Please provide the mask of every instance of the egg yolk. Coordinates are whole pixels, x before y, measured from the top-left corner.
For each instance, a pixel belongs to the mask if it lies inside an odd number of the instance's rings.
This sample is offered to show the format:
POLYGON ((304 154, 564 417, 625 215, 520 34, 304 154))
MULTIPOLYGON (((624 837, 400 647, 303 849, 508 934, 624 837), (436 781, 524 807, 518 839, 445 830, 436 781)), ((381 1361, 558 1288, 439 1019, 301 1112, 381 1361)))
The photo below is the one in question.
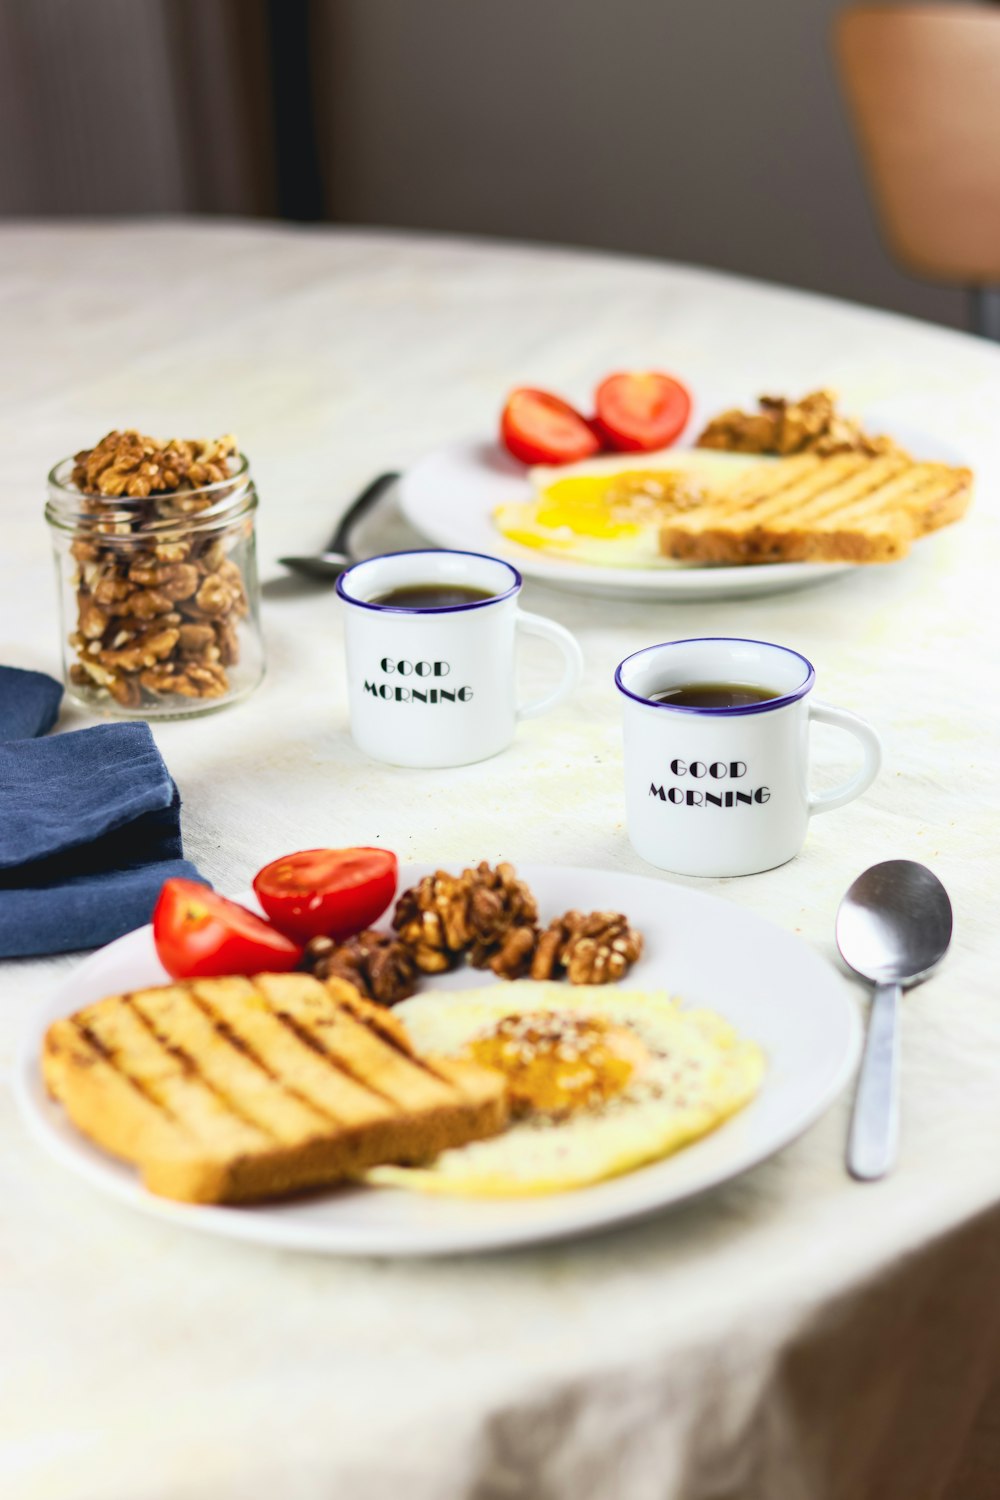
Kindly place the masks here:
POLYGON ((611 477, 578 477, 557 481, 542 491, 537 508, 537 524, 551 528, 562 525, 582 535, 610 537, 629 534, 674 512, 688 509, 704 500, 703 489, 687 475, 671 472, 628 471, 611 477))
POLYGON ((572 549, 575 537, 626 544, 649 528, 658 526, 666 517, 705 502, 708 494, 694 477, 682 473, 635 470, 609 476, 573 476, 555 481, 540 492, 536 501, 498 505, 493 514, 500 533, 521 544, 532 547, 572 549))
POLYGON ((649 1059, 649 1052, 633 1031, 596 1016, 574 1016, 558 1012, 540 1012, 506 1016, 468 1044, 465 1055, 475 1062, 502 1072, 506 1078, 512 1111, 516 1115, 535 1113, 560 1117, 600 1107, 604 1102, 622 1093, 649 1059))

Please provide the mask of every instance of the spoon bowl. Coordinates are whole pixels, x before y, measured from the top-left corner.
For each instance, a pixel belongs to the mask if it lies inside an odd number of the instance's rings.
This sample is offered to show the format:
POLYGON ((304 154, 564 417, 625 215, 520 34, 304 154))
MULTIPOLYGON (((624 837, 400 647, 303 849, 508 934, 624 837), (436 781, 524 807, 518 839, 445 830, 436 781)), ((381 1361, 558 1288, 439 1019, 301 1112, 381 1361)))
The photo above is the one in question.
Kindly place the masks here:
POLYGON ((291 571, 303 576, 320 581, 333 581, 354 561, 344 553, 329 551, 319 553, 299 556, 284 556, 278 559, 281 565, 291 571))
POLYGON ((927 867, 911 860, 890 860, 869 868, 853 883, 840 904, 836 924, 836 938, 841 955, 852 970, 873 983, 895 982, 908 987, 926 977, 942 959, 951 941, 953 919, 950 901, 942 883, 927 867))

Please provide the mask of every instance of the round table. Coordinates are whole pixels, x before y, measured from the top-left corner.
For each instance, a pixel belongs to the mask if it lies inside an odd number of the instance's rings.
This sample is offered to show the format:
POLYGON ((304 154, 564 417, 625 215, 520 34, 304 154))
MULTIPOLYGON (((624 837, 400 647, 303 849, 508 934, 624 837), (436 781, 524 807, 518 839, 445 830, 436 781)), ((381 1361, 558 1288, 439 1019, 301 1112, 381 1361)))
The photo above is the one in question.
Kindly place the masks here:
MULTIPOLYGON (((820 695, 867 715, 885 734, 886 767, 868 795, 815 825, 798 860, 758 877, 698 884, 795 931, 832 961, 835 905, 859 869, 888 856, 925 859, 950 887, 957 917, 954 947, 940 974, 904 1002, 903 1141, 898 1170, 880 1185, 855 1185, 843 1168, 848 1099, 773 1161, 688 1207, 592 1240, 513 1254, 433 1262, 335 1261, 218 1242, 129 1213, 52 1164, 26 1136, 5 1090, 0 1102, 3 1208, 0 1225, 0 1491, 11 1500, 232 1500, 406 1499, 704 1500, 985 1500, 1000 1488, 997 1270, 1000 1266, 1000 1006, 997 1002, 997 502, 994 434, 1000 410, 1000 354, 986 343, 889 315, 699 270, 603 255, 397 234, 187 223, 7 225, 0 233, 4 318, 0 661, 58 672, 58 629, 42 498, 49 464, 120 424, 166 434, 239 433, 259 481, 268 678, 248 702, 209 719, 157 726, 156 737, 182 792, 187 851, 219 889, 239 892, 262 862, 299 846, 387 841, 403 859, 542 861, 645 872, 625 841, 614 664, 632 649, 669 636, 730 633, 788 642, 816 663, 820 695), (395 771, 363 760, 348 736, 339 621, 331 594, 281 580, 275 557, 317 546, 362 483, 440 443, 490 430, 506 390, 519 382, 550 386, 583 400, 601 372, 637 362, 669 368, 719 399, 834 385, 850 409, 889 411, 967 454, 980 480, 968 521, 919 546, 905 564, 859 571, 815 590, 755 600, 677 605, 597 601, 527 585, 527 605, 577 632, 588 664, 582 688, 553 714, 525 724, 504 756, 449 773, 395 771)), ((0 1030, 5 1068, 25 1019, 73 958, 6 965, 0 1030)), ((387 550, 412 536, 388 505, 359 538, 366 552, 387 550)), ((830 738, 818 747, 831 776, 850 752, 830 738)), ((526 661, 527 687, 541 687, 550 665, 526 661)), ((67 706, 62 729, 89 722, 67 706)))

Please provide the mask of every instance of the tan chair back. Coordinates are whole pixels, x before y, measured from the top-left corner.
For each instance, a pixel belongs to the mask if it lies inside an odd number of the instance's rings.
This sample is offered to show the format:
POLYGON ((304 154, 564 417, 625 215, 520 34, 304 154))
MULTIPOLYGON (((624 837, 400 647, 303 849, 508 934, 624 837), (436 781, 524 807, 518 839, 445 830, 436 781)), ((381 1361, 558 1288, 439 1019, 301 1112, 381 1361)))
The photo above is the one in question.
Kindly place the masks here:
POLYGON ((834 24, 835 53, 883 231, 891 252, 908 270, 924 277, 972 285, 1000 285, 1000 10, 964 4, 928 6, 856 7, 839 14, 834 24))

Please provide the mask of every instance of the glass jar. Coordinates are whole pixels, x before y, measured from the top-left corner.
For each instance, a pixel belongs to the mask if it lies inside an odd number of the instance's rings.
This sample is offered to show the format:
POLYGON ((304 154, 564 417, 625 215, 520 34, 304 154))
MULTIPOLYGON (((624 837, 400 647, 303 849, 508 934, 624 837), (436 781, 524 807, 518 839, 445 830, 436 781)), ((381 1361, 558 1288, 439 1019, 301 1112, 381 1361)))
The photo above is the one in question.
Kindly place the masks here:
POLYGON ((60 600, 64 677, 68 693, 85 706, 111 715, 149 719, 179 718, 211 712, 246 696, 259 684, 264 671, 255 552, 255 513, 258 501, 246 456, 238 454, 228 478, 196 488, 138 498, 83 493, 72 481, 74 459, 63 460, 49 473, 46 518, 52 528, 60 600))

